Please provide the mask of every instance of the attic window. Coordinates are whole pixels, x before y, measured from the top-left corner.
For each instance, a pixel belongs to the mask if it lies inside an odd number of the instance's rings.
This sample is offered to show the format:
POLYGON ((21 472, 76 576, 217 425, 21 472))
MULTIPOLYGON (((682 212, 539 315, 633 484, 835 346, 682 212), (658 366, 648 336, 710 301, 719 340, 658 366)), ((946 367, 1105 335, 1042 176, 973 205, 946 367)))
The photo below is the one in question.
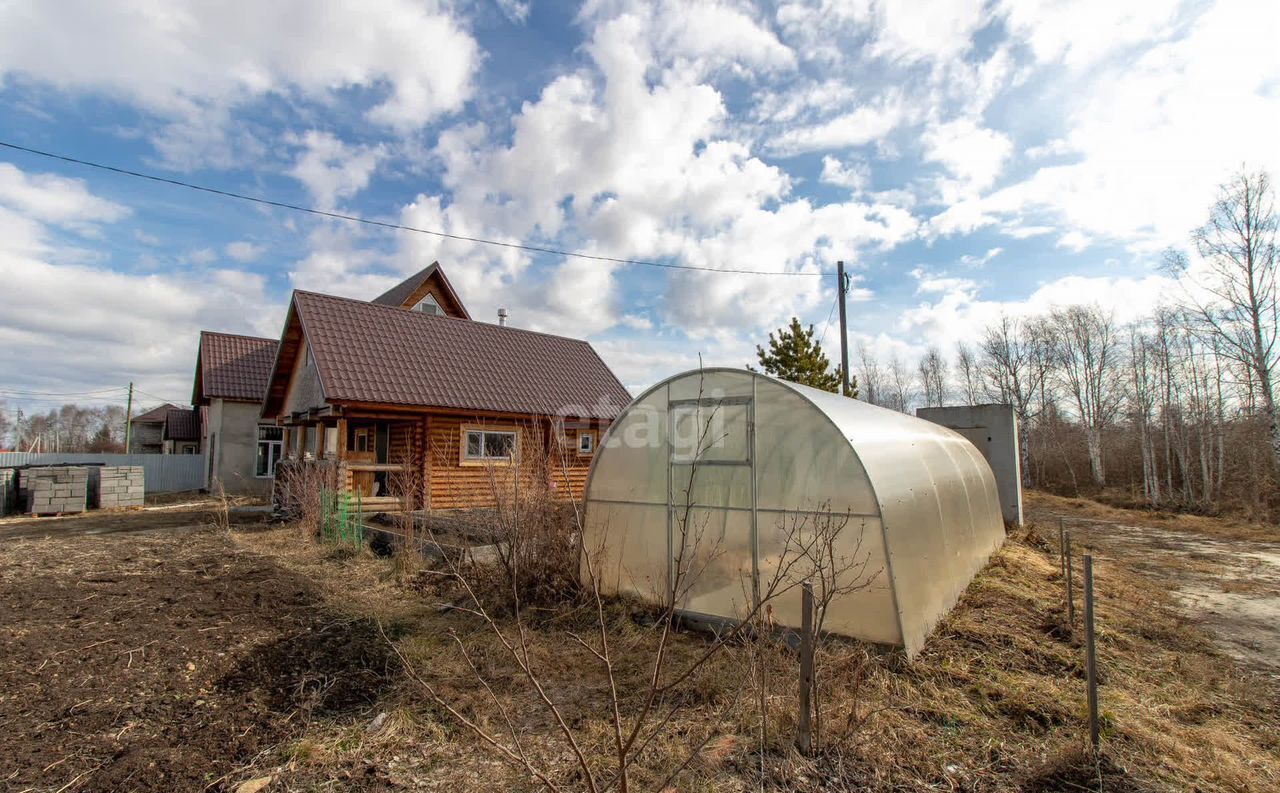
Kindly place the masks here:
POLYGON ((412 310, 423 313, 443 316, 445 313, 431 294, 427 294, 423 299, 414 306, 412 310))

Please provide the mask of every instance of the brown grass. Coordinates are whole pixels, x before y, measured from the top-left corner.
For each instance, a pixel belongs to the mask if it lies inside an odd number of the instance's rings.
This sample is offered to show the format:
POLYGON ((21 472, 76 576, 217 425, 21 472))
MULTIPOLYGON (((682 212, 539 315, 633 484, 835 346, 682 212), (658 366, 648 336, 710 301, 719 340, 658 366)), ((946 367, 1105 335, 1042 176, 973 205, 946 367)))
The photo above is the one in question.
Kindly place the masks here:
MULTIPOLYGON (((1097 789, 1099 769, 1108 790, 1265 790, 1279 786, 1280 721, 1274 684, 1240 671, 1173 612, 1168 596, 1154 583, 1106 560, 1096 567, 1105 760, 1097 767, 1085 751, 1083 654, 1078 638, 1065 629, 1057 561, 1034 528, 1011 538, 936 631, 914 664, 849 643, 833 643, 820 668, 828 730, 826 748, 818 757, 804 758, 789 749, 794 727, 796 658, 781 646, 765 654, 771 734, 760 762, 757 705, 741 684, 760 672, 746 648, 722 654, 676 695, 696 705, 643 757, 636 787, 655 784, 693 744, 714 736, 680 781, 679 790, 723 791, 753 789, 896 790, 922 789, 1049 790, 1097 789)), ((337 610, 379 619, 399 651, 459 708, 499 734, 506 731, 490 696, 466 666, 448 633, 456 632, 508 711, 530 753, 572 782, 572 759, 553 726, 477 619, 442 605, 435 590, 398 585, 392 562, 363 554, 336 559, 295 532, 283 530, 235 535, 237 544, 273 558, 312 581, 337 610)), ((244 777, 276 774, 284 789, 306 789, 325 780, 344 779, 354 788, 395 784, 441 790, 534 789, 532 784, 483 748, 407 680, 377 706, 388 714, 379 730, 367 730, 368 720, 312 724, 306 736, 261 759, 244 777)), ((592 752, 603 753, 611 740, 600 668, 568 635, 591 625, 589 610, 567 605, 535 613, 530 651, 552 695, 592 752)), ((614 601, 606 612, 622 691, 641 693, 653 636, 639 607, 614 601)), ((673 646, 676 668, 706 646, 697 635, 680 635, 673 646)))
POLYGON ((1108 505, 1089 499, 1058 496, 1034 489, 1025 492, 1025 509, 1030 510, 1045 510, 1086 519, 1094 519, 1118 523, 1143 525, 1173 530, 1193 532, 1212 538, 1231 540, 1235 539, 1280 542, 1280 525, 1251 522, 1230 516, 1216 517, 1149 509, 1134 509, 1108 505))

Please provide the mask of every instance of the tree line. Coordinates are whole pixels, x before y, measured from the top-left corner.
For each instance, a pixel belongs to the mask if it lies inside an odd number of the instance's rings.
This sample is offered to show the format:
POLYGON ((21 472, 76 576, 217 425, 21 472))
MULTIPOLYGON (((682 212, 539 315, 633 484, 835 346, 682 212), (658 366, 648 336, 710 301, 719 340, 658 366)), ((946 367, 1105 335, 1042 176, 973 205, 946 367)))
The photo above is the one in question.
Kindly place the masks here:
POLYGON ((1263 521, 1280 516, 1280 437, 1274 388, 1280 330, 1280 301, 1277 296, 1276 216, 1272 188, 1267 173, 1242 171, 1222 186, 1205 224, 1191 235, 1195 260, 1181 253, 1166 254, 1165 270, 1178 278, 1178 292, 1149 316, 1125 325, 1096 304, 1061 306, 1039 315, 1002 318, 983 329, 977 344, 957 343, 950 362, 941 347, 931 346, 912 371, 896 356, 883 364, 864 344, 855 352, 862 399, 905 413, 918 405, 995 402, 1013 405, 1021 427, 1023 476, 1027 485, 1073 495, 1108 494, 1134 504, 1208 512, 1229 509, 1263 521))
POLYGON ((119 405, 85 406, 69 403, 43 413, 28 414, 0 403, 0 449, 11 448, 16 451, 120 453, 124 451, 125 410, 119 405))

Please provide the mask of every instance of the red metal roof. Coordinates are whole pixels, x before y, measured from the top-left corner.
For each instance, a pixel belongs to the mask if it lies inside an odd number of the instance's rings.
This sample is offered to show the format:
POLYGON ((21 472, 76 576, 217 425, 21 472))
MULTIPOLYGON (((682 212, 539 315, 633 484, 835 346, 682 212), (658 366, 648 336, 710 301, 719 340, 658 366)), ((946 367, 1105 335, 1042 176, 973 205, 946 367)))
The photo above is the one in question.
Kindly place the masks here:
POLYGON ((236 401, 261 402, 265 396, 278 346, 278 340, 206 331, 202 331, 197 365, 199 381, 197 385, 195 402, 202 402, 206 399, 219 398, 236 401))
MULTIPOLYGON (((455 318, 406 311, 389 306, 295 290, 292 304, 317 366, 326 400, 549 415, 572 415, 585 418, 614 418, 630 401, 630 395, 588 342, 579 340, 455 318)), ((291 362, 278 361, 273 377, 288 377, 291 362)))

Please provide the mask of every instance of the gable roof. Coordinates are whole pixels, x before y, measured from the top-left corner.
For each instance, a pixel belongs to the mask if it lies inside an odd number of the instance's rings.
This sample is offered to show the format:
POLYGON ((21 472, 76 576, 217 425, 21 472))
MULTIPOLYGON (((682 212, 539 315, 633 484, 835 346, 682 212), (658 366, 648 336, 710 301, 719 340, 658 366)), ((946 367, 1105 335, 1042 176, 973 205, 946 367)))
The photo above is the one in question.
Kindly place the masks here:
POLYGON ((285 340, 276 361, 262 415, 275 417, 283 410, 290 376, 303 338, 314 359, 326 402, 353 402, 544 415, 572 415, 584 418, 614 418, 630 401, 630 395, 589 344, 584 341, 489 324, 406 311, 389 306, 295 290, 286 321, 285 340))
POLYGON ((168 412, 174 410, 182 409, 170 403, 166 403, 132 417, 130 423, 148 423, 165 424, 168 412))
POLYGON ((265 394, 279 343, 273 339, 206 331, 201 331, 192 403, 196 405, 207 404, 209 399, 218 398, 234 401, 261 402, 265 394))
POLYGON ((167 411, 165 421, 164 438, 172 440, 186 441, 199 440, 201 436, 200 410, 196 408, 175 408, 167 411))
POLYGON ((444 293, 455 305, 464 318, 471 318, 465 306, 451 285, 438 261, 407 278, 370 302, 382 305, 409 308, 408 302, 423 285, 434 276, 444 293))

